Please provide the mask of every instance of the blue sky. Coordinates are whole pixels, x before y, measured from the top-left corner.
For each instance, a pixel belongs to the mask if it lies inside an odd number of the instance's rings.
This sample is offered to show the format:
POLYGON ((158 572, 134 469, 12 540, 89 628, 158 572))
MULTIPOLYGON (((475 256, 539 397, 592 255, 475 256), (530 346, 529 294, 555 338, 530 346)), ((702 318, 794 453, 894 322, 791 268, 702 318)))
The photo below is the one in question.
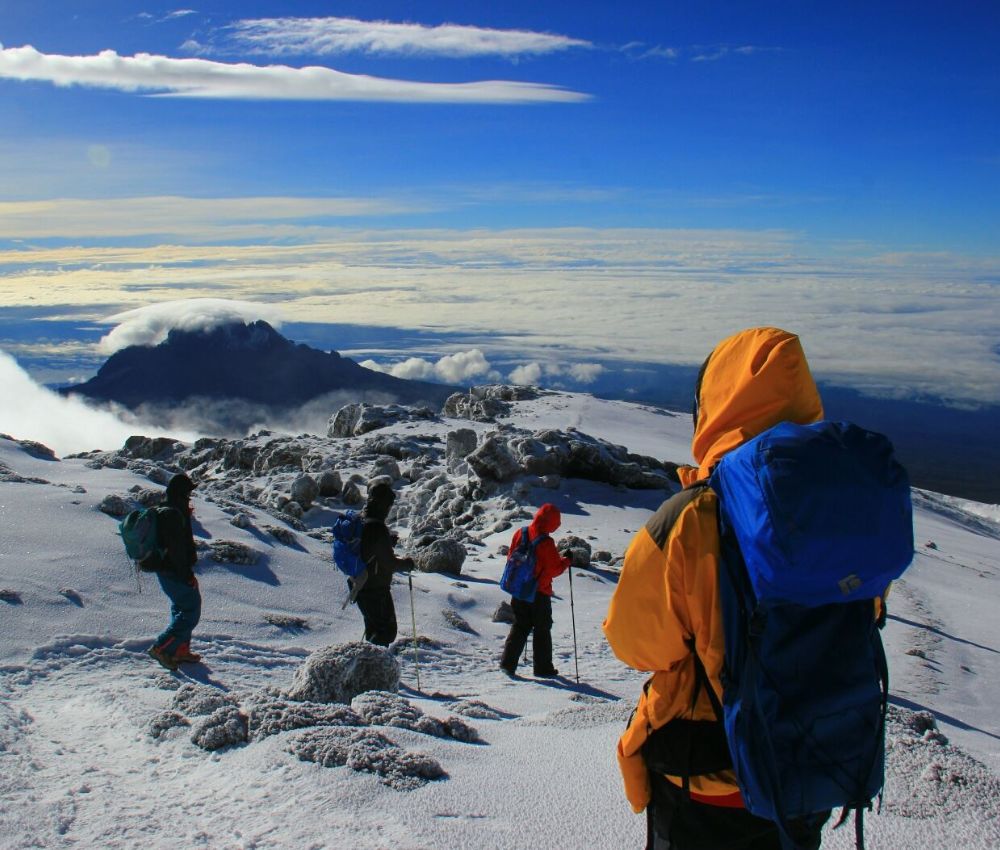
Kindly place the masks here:
MULTIPOLYGON (((781 324, 802 332, 818 373, 881 392, 1000 402, 1000 259, 1000 9, 994 3, 612 2, 149 4, 43 1, 4 5, 0 22, 0 318, 99 320, 128 310, 193 296, 283 304, 288 320, 461 332, 490 357, 564 373, 568 364, 608 360, 697 363, 720 337, 749 323, 781 324)), ((445 344, 420 356, 466 355, 445 344)))
POLYGON ((205 197, 377 195, 416 210, 379 217, 380 222, 426 226, 625 226, 793 228, 817 237, 864 240, 904 249, 992 251, 1000 231, 1000 9, 989 3, 630 3, 621 8, 611 3, 217 3, 207 8, 108 2, 6 4, 0 27, 7 62, 0 63, 5 199, 168 194, 205 197), (237 65, 324 66, 347 74, 410 82, 467 83, 496 80, 552 86, 586 99, 518 104, 404 102, 165 97, 88 85, 82 71, 55 67, 59 57, 93 58, 106 49, 128 58, 140 53, 237 65), (483 30, 550 36, 542 45, 516 42, 472 56, 456 56, 435 42, 435 29, 449 23, 465 27, 466 42, 483 30), (363 32, 379 22, 415 24, 406 43, 376 51, 363 32), (29 46, 41 53, 31 80, 12 80, 10 50, 29 46), (328 32, 345 19, 359 21, 341 46, 331 43, 328 32), (281 20, 253 43, 245 21, 281 20), (42 165, 47 152, 59 160, 55 170, 42 165))

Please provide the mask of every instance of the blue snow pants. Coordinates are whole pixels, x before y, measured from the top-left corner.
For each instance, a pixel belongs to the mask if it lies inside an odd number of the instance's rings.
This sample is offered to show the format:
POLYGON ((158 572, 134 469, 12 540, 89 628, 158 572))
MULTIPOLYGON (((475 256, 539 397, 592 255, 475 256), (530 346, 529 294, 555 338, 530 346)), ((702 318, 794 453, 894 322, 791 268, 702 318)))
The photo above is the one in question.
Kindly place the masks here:
POLYGON ((156 576, 163 591, 171 602, 170 612, 171 619, 169 624, 156 640, 155 645, 173 656, 182 645, 190 642, 193 631, 200 619, 202 601, 196 578, 192 578, 191 583, 179 580, 161 572, 157 572, 156 576))

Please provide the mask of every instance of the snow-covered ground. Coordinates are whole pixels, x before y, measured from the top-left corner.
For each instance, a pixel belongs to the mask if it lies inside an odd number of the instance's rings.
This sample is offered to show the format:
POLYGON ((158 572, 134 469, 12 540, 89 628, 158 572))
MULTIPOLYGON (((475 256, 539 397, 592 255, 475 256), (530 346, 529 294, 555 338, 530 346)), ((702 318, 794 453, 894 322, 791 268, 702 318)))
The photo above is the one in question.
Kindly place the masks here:
MULTIPOLYGON (((205 611, 194 641, 205 661, 169 675, 143 653, 165 622, 167 605, 152 576, 137 580, 116 534, 117 521, 96 509, 106 496, 156 486, 133 469, 37 458, 10 440, 0 439, 0 848, 378 848, 440 850, 459 848, 638 848, 644 845, 645 818, 631 814, 622 794, 613 748, 644 678, 616 661, 599 630, 618 571, 612 562, 574 570, 557 581, 553 631, 559 679, 534 680, 528 664, 516 681, 499 674, 496 661, 508 627, 490 619, 504 596, 497 584, 511 530, 479 534, 483 545, 470 545, 461 577, 417 572, 412 580, 421 688, 410 642, 398 643, 403 698, 411 707, 440 720, 458 716, 479 733, 478 744, 373 721, 346 766, 325 767, 291 753, 307 730, 284 731, 211 752, 191 743, 198 717, 156 726, 194 684, 213 689, 246 710, 291 684, 295 671, 315 649, 357 640, 362 624, 356 608, 341 609, 345 582, 331 563, 328 544, 300 529, 284 543, 264 529, 282 523, 252 503, 241 506, 250 527, 234 527, 232 504, 205 487, 195 493, 196 534, 205 544, 229 539, 257 550, 257 563, 214 562, 206 549, 198 566, 205 611), (401 785, 367 769, 379 760, 405 767, 423 754, 441 766, 444 776, 401 785), (572 621, 575 616, 579 666, 576 683, 572 621)), ((968 850, 1000 847, 1000 624, 1000 510, 919 491, 916 495, 917 558, 891 595, 887 636, 894 704, 887 783, 881 812, 866 819, 868 848, 879 850, 962 846, 968 850)), ((516 403, 512 423, 529 430, 573 428, 664 460, 689 461, 690 417, 580 395, 554 394, 516 403)), ((564 478, 555 488, 521 489, 518 499, 529 512, 547 500, 564 512, 558 536, 572 534, 617 556, 666 494, 564 478)), ((407 436, 471 427, 482 433, 494 425, 450 420, 393 425, 384 432, 407 436)), ((412 634, 409 584, 398 578, 394 589, 401 639, 412 634)), ((306 527, 327 525, 334 502, 306 512, 306 527)), ((826 848, 852 848, 853 829, 827 834, 826 848)))

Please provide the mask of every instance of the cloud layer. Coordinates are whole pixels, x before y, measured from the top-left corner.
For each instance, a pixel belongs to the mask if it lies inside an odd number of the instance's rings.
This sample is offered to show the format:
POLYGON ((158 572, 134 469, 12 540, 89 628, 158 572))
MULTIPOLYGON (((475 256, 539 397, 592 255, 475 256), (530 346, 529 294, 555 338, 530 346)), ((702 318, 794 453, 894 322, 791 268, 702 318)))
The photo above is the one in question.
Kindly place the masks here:
POLYGON ((278 18, 242 20, 227 28, 233 41, 242 49, 272 55, 325 55, 358 52, 369 54, 463 58, 489 56, 511 57, 552 53, 569 49, 593 47, 590 42, 565 36, 519 30, 502 30, 452 24, 429 26, 420 24, 361 20, 341 17, 307 18, 278 18))
MULTIPOLYGON (((697 365, 720 339, 741 328, 761 324, 778 325, 800 333, 816 376, 885 395, 927 394, 950 399, 1000 403, 1000 360, 997 356, 996 306, 1000 293, 997 258, 939 254, 883 254, 861 244, 809 245, 786 233, 767 231, 542 229, 536 230, 317 231, 315 242, 211 246, 105 247, 0 251, 0 309, 30 305, 51 315, 83 305, 96 320, 127 307, 193 297, 244 300, 281 306, 285 321, 404 328, 461 336, 463 350, 479 349, 491 367, 508 374, 516 365, 583 364, 626 362, 697 365)), ((438 358, 455 354, 453 341, 445 339, 437 351, 421 342, 422 362, 403 367, 414 374, 434 372, 438 358)), ((452 364, 457 375, 468 374, 476 361, 452 364)))
POLYGON ((60 86, 79 86, 178 97, 259 100, 372 101, 416 103, 440 103, 517 104, 547 102, 581 102, 590 98, 585 94, 539 83, 504 81, 486 81, 462 83, 424 83, 345 73, 321 66, 298 68, 281 65, 258 66, 246 63, 227 64, 198 58, 174 58, 143 53, 124 57, 109 49, 86 57, 42 53, 30 46, 5 48, 0 44, 0 79, 47 82, 60 86))

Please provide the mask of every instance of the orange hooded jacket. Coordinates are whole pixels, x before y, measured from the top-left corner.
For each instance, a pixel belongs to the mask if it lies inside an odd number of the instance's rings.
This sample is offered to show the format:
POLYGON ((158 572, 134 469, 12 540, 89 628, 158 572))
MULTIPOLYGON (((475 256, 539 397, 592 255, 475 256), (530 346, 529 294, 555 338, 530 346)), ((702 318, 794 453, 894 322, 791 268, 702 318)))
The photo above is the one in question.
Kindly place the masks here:
MULTIPOLYGON (((720 700, 724 639, 717 585, 719 549, 715 494, 708 488, 682 491, 666 501, 632 540, 603 627, 610 646, 621 661, 638 670, 651 671, 630 724, 619 740, 617 753, 627 799, 635 812, 643 812, 650 800, 650 783, 641 750, 650 733, 676 718, 684 716, 713 721, 716 717, 707 694, 702 692, 692 714, 695 668, 687 643, 691 638, 720 700)), ((692 453, 699 466, 679 469, 684 486, 706 478, 723 455, 783 420, 807 425, 823 418, 822 404, 797 335, 774 328, 762 327, 743 331, 721 342, 705 362, 696 391, 696 417, 692 453)), ((743 806, 732 771, 690 777, 691 799, 722 806, 743 806)), ((669 777, 681 786, 681 778, 669 777)))

